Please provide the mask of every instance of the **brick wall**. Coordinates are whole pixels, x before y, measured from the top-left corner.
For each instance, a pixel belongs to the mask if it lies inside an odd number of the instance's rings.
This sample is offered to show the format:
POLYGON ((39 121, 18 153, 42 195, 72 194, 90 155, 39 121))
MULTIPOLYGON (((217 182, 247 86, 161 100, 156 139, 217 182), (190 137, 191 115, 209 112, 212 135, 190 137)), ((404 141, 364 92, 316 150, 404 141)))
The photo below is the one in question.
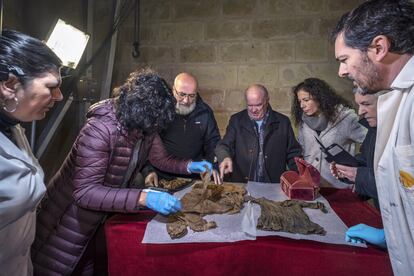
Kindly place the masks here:
POLYGON ((289 116, 291 98, 290 88, 304 79, 313 76, 326 80, 348 99, 352 99, 349 81, 341 80, 337 75, 338 65, 334 58, 333 46, 328 40, 328 34, 343 13, 355 7, 362 1, 358 0, 210 0, 141 0, 141 39, 140 58, 134 59, 131 54, 133 35, 133 19, 132 14, 121 30, 118 38, 114 80, 115 85, 122 83, 130 71, 137 67, 150 66, 156 69, 171 83, 178 72, 185 71, 193 73, 199 79, 199 92, 214 110, 222 135, 227 124, 229 116, 245 107, 243 92, 248 85, 254 83, 262 83, 269 89, 273 108, 289 116))

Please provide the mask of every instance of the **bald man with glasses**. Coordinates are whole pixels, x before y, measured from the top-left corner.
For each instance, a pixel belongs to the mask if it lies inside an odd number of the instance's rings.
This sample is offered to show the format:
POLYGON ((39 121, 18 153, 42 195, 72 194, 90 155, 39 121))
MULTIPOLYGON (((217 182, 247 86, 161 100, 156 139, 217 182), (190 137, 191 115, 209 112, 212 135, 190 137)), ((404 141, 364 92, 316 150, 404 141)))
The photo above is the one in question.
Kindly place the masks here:
MULTIPOLYGON (((213 163, 215 158, 214 150, 220 138, 218 127, 212 110, 201 98, 197 90, 198 86, 197 79, 189 73, 184 72, 177 75, 174 81, 173 89, 173 95, 177 101, 176 106, 176 116, 173 122, 164 130, 160 134, 165 147, 168 152, 178 157, 189 159, 195 161, 204 159, 213 163)), ((180 176, 157 171, 158 176, 162 178, 170 178, 180 176)))

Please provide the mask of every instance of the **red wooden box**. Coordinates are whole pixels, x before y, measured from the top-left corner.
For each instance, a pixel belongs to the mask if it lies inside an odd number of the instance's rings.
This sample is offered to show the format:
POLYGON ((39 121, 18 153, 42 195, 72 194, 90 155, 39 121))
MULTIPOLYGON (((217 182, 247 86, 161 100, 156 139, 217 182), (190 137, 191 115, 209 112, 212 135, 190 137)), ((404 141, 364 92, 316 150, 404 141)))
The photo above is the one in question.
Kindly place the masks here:
POLYGON ((298 168, 299 174, 295 171, 287 171, 282 174, 280 179, 281 187, 284 192, 290 199, 309 200, 313 200, 317 198, 319 194, 320 178, 320 174, 318 170, 310 164, 304 160, 300 158, 295 157, 295 161, 298 168))

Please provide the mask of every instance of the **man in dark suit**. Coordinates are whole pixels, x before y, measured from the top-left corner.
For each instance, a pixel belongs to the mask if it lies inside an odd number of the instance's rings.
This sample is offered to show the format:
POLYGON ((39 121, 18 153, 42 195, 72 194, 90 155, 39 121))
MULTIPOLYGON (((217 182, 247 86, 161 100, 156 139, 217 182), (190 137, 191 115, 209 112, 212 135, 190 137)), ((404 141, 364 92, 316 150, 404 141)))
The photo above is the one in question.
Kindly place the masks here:
POLYGON ((273 110, 269 104, 269 97, 267 89, 263 85, 255 84, 248 87, 245 93, 247 108, 244 110, 233 115, 230 119, 224 138, 217 145, 215 152, 219 162, 220 176, 222 179, 225 174, 229 174, 229 180, 235 182, 245 182, 250 181, 279 183, 281 175, 287 168, 297 170, 294 157, 301 157, 301 148, 295 137, 289 118, 273 110))

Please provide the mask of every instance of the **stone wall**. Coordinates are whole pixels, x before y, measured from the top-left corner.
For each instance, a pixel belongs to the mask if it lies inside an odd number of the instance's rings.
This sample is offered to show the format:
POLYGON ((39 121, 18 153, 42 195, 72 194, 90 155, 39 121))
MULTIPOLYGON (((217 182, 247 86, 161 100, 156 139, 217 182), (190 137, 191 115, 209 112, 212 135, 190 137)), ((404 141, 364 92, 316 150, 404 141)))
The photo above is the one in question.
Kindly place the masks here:
POLYGON ((140 58, 135 59, 131 56, 133 38, 134 22, 132 14, 119 32, 115 68, 114 85, 121 84, 130 71, 138 67, 150 66, 156 69, 171 83, 178 72, 185 71, 193 73, 199 79, 199 92, 214 110, 222 135, 227 124, 229 116, 245 107, 243 92, 248 85, 254 83, 264 84, 270 90, 272 107, 286 115, 290 114, 291 95, 290 88, 309 76, 318 77, 327 81, 346 97, 351 100, 350 82, 339 78, 337 74, 338 65, 335 60, 333 46, 328 40, 328 34, 343 13, 355 7, 362 1, 358 0, 228 0, 141 0, 140 58))
MULTIPOLYGON (((335 60, 333 46, 328 39, 328 34, 343 13, 357 6, 362 0, 170 0, 140 0, 140 58, 131 57, 134 32, 133 9, 119 31, 112 86, 120 85, 133 69, 150 65, 171 83, 178 72, 189 71, 199 79, 199 93, 214 110, 220 129, 223 135, 230 115, 245 107, 243 92, 249 84, 260 83, 266 86, 270 92, 272 108, 290 116, 291 87, 306 78, 312 76, 324 79, 348 99, 352 100, 349 81, 340 79, 337 75, 338 64, 335 60)), ((5 26, 15 28, 44 39, 57 18, 61 18, 81 29, 86 31, 86 1, 36 0, 38 1, 5 0, 5 26)), ((99 47, 110 28, 115 1, 109 0, 95 1, 93 44, 94 51, 99 47)), ((105 50, 94 64, 93 77, 98 85, 94 99, 98 99, 107 57, 105 50)))
MULTIPOLYGON (((116 86, 122 83, 131 71, 139 67, 150 66, 158 70, 163 77, 171 83, 178 72, 189 71, 198 77, 200 94, 213 109, 223 135, 230 115, 244 108, 245 104, 243 94, 248 85, 254 83, 262 83, 269 89, 273 108, 290 116, 290 88, 307 77, 314 76, 325 79, 347 98, 351 100, 350 83, 337 77, 338 65, 334 58, 333 46, 328 40, 327 35, 342 14, 357 6, 363 0, 167 0, 141 0, 140 57, 136 59, 131 56, 134 26, 133 9, 119 31, 112 86, 116 86)), ((59 17, 80 29, 86 31, 87 0, 64 1, 60 0, 4 0, 4 27, 16 29, 44 40, 59 17)), ((40 161, 45 170, 47 180, 58 169, 71 146, 79 130, 75 123, 85 116, 79 109, 84 103, 75 101, 69 110, 44 156, 40 161)), ((116 0, 94 0, 94 26, 92 38, 94 52, 98 49, 110 30, 116 0)), ((93 64, 93 79, 97 84, 96 89, 88 95, 95 101, 99 100, 100 87, 105 70, 108 46, 93 64)), ((47 119, 38 123, 39 134, 47 119)), ((77 91, 78 98, 83 95, 81 91, 77 91)))

